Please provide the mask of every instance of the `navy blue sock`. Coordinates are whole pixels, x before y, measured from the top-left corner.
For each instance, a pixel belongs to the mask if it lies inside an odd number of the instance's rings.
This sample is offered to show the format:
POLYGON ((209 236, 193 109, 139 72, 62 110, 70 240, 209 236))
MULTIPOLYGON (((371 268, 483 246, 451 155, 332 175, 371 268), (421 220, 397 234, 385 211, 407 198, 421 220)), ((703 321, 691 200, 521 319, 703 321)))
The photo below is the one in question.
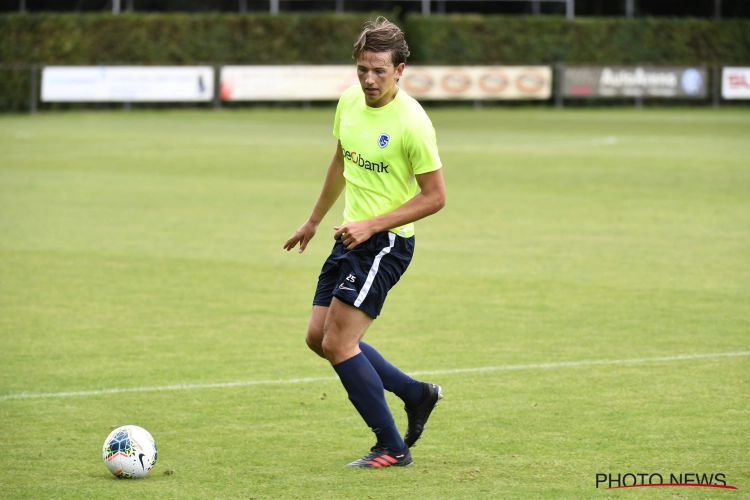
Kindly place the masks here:
POLYGON ((375 348, 360 340, 359 346, 362 352, 370 362, 382 381, 383 387, 396 395, 409 405, 417 404, 423 393, 423 387, 422 383, 410 377, 386 360, 375 348))
POLYGON ((407 448, 396 427, 391 413, 385 399, 383 384, 376 371, 363 353, 359 353, 355 356, 333 366, 346 390, 351 401, 364 420, 377 436, 377 443, 394 451, 400 451, 407 448))

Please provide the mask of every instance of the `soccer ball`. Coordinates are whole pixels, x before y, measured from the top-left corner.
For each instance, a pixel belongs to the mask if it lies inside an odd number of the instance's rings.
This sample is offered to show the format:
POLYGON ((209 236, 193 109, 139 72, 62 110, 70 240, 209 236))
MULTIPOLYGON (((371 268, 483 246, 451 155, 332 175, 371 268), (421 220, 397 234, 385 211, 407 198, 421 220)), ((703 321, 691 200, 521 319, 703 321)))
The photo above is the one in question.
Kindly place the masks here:
POLYGON ((102 456, 104 463, 110 472, 119 478, 143 478, 151 471, 157 460, 157 449, 156 444, 150 433, 141 427, 131 425, 127 425, 118 428, 111 432, 104 442, 102 456))

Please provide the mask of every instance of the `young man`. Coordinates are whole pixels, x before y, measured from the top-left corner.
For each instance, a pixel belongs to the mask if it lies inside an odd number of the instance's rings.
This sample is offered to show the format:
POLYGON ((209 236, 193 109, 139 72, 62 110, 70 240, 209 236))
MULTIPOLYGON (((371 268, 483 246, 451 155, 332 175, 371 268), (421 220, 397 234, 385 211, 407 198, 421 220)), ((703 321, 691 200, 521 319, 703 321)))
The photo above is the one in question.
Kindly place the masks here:
POLYGON ((338 103, 333 132, 338 141, 337 149, 329 166, 321 193, 309 218, 283 246, 288 252, 299 243, 301 254, 315 234, 320 222, 345 189, 344 223, 334 228, 334 247, 320 274, 306 337, 307 346, 332 364, 357 411, 377 436, 377 443, 366 456, 347 465, 368 468, 412 465, 410 449, 420 438, 427 420, 442 395, 440 386, 416 381, 385 360, 374 348, 361 340, 371 323, 380 313, 388 291, 407 269, 414 251, 414 222, 439 211, 445 205, 445 190, 434 130, 428 117, 419 104, 396 85, 403 72, 409 51, 401 29, 380 16, 376 21, 367 23, 353 49, 360 85, 346 90, 338 103), (402 440, 384 397, 384 389, 391 391, 404 401, 408 419, 408 428, 402 440))

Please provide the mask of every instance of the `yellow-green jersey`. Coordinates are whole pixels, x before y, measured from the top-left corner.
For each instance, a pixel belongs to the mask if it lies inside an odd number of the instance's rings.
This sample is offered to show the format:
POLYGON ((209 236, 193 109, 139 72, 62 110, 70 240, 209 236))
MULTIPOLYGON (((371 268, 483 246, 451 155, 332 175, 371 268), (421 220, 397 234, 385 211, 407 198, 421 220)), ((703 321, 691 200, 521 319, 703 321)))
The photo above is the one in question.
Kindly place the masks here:
MULTIPOLYGON (((391 102, 380 108, 373 108, 366 105, 364 94, 360 86, 353 86, 343 93, 337 106, 333 134, 341 142, 344 159, 344 174, 346 181, 344 223, 364 220, 393 211, 415 196, 417 184, 414 176, 440 169, 442 165, 438 152, 435 131, 429 118, 419 103, 400 89, 391 102)), ((390 230, 399 236, 410 237, 414 234, 413 222, 390 230)))

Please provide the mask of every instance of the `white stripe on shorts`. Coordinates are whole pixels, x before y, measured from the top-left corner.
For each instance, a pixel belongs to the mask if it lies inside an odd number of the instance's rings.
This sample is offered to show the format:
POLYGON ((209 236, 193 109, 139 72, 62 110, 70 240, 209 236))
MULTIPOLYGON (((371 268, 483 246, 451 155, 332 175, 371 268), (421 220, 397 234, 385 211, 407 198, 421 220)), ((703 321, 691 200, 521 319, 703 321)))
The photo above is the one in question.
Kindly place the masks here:
POLYGON ((390 245, 382 250, 375 258, 365 282, 357 298, 354 303, 354 307, 359 307, 366 297, 378 271, 380 261, 384 255, 389 253, 395 244, 396 235, 392 232, 388 232, 389 240, 390 245))

